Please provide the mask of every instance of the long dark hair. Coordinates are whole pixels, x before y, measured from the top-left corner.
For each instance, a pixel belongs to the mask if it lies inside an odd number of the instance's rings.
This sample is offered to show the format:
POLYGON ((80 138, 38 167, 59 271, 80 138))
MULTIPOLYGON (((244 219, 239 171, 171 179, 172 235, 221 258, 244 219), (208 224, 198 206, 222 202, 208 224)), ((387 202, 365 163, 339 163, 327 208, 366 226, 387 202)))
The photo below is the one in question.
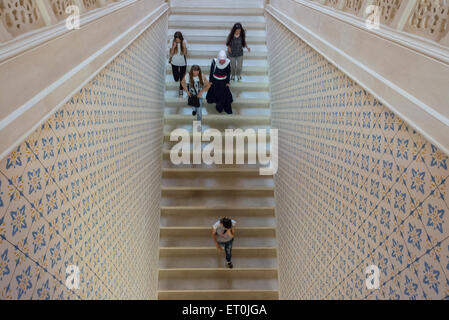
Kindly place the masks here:
POLYGON ((232 228, 232 220, 226 217, 223 217, 220 221, 224 227, 225 229, 229 229, 232 228))
MULTIPOLYGON (((179 31, 177 31, 174 35, 173 43, 178 37, 181 41, 181 50, 184 45, 184 38, 181 32, 179 31)), ((178 47, 176 46, 174 53, 177 54, 178 52, 178 47)))
POLYGON ((246 33, 241 23, 235 23, 229 35, 228 36, 226 45, 229 46, 231 45, 231 42, 234 38, 236 30, 240 29, 241 30, 241 34, 240 36, 242 40, 242 43, 243 47, 246 47, 246 33))
POLYGON ((189 74, 190 82, 190 87, 193 88, 194 88, 194 79, 193 72, 195 71, 199 71, 199 75, 198 75, 201 86, 202 88, 204 85, 204 84, 202 72, 201 67, 197 65, 193 65, 190 70, 189 74))

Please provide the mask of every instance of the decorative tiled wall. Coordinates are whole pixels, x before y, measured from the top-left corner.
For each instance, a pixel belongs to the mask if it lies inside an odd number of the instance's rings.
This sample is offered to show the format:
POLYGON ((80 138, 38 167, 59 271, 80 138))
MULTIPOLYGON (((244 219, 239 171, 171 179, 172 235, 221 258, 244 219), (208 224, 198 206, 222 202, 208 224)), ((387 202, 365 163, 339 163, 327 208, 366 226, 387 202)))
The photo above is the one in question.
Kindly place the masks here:
POLYGON ((449 158, 366 91, 282 25, 268 15, 268 37, 273 127, 279 129, 279 168, 276 178, 276 211, 278 228, 280 299, 449 299, 449 158), (367 290, 365 269, 370 264, 380 268, 380 289, 367 290))
POLYGON ((439 42, 444 45, 448 45, 447 38, 443 40, 447 36, 449 28, 449 3, 445 0, 409 0, 405 1, 401 0, 307 0, 311 2, 319 3, 337 10, 346 12, 355 16, 366 18, 374 19, 374 8, 378 7, 379 20, 380 24, 385 25, 403 32, 411 33, 439 42), (406 21, 403 25, 400 21, 402 20, 406 21))
POLYGON ((166 34, 168 20, 165 14, 125 50, 13 152, 0 162, 0 298, 5 299, 156 299, 159 235, 159 209, 161 178, 161 159, 165 69, 165 43, 160 36, 166 34), (75 264, 80 270, 80 290, 69 290, 66 286, 66 267, 75 264))

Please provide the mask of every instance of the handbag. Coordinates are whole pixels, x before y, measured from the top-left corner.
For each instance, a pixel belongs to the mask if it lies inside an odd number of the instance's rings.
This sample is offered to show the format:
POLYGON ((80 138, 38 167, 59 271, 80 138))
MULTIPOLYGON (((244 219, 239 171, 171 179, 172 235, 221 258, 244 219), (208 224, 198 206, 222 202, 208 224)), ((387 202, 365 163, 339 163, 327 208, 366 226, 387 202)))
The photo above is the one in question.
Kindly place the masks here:
POLYGON ((191 95, 188 99, 188 105, 191 106, 196 107, 200 107, 200 102, 198 96, 197 98, 198 93, 195 87, 194 85, 195 95, 191 95))

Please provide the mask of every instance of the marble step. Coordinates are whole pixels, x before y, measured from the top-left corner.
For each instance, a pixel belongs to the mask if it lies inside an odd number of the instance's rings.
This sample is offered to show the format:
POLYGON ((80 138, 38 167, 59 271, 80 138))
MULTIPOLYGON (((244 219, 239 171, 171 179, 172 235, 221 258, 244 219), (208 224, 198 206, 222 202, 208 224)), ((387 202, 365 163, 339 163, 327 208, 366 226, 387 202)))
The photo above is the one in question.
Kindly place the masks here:
MULTIPOLYGON (((169 247, 203 247, 213 245, 212 232, 212 226, 208 227, 160 227, 160 248, 169 247)), ((240 227, 236 229, 236 237, 233 244, 237 247, 272 247, 276 246, 275 227, 240 227)))
POLYGON ((201 7, 186 6, 188 7, 170 7, 170 14, 179 15, 218 15, 225 16, 230 15, 234 17, 238 20, 239 17, 252 16, 264 16, 264 7, 256 8, 235 8, 237 7, 228 8, 201 7))
MULTIPOLYGON (((221 44, 189 44, 188 53, 188 58, 192 59, 211 58, 216 57, 220 50, 228 50, 225 44, 226 40, 226 37, 221 44)), ((251 52, 249 52, 244 48, 244 60, 267 59, 267 47, 264 45, 250 45, 251 52)), ((169 51, 171 43, 170 42, 167 51, 167 57, 169 57, 169 51)))
MULTIPOLYGON (((271 199, 274 195, 274 186, 255 186, 251 187, 233 186, 217 186, 213 187, 207 186, 185 186, 162 186, 161 192, 163 198, 161 203, 173 201, 181 202, 186 199, 189 203, 192 198, 195 198, 199 201, 203 198, 207 198, 210 203, 211 198, 215 198, 217 201, 217 205, 219 200, 223 201, 233 195, 235 203, 240 199, 253 198, 268 198, 263 200, 271 199)), ((197 202, 200 203, 205 204, 205 202, 197 202)))
MULTIPOLYGON (((249 107, 242 104, 232 105, 233 113, 234 115, 247 116, 271 116, 271 111, 269 107, 254 107, 249 104, 249 107)), ((188 106, 189 105, 185 105, 181 107, 167 107, 163 110, 165 115, 188 115, 192 117, 192 119, 197 119, 197 116, 192 116, 192 107, 188 106)), ((202 115, 220 115, 216 109, 214 105, 208 105, 205 107, 203 106, 201 110, 202 115)))
MULTIPOLYGON (((243 63, 242 76, 251 76, 258 75, 267 76, 268 72, 268 63, 266 60, 252 59, 244 59, 243 63)), ((205 58, 193 58, 187 57, 187 70, 191 70, 190 69, 192 65, 198 65, 202 70, 206 71, 210 71, 211 63, 212 65, 212 60, 216 55, 209 57, 209 59, 205 58)), ((166 70, 167 74, 172 75, 172 66, 168 62, 168 57, 167 62, 166 70)), ((206 72, 207 77, 209 72, 206 72)))
POLYGON ((161 300, 231 300, 229 301, 236 300, 279 300, 279 292, 276 290, 168 290, 162 291, 161 289, 158 293, 158 299, 161 300))
MULTIPOLYGON (((164 132, 163 137, 164 135, 164 141, 168 142, 172 142, 170 140, 171 133, 169 132, 164 132)), ((236 137, 245 137, 246 138, 247 136, 244 131, 241 133, 234 133, 236 137)), ((266 132, 266 142, 269 142, 271 138, 271 134, 269 130, 267 131, 266 132)), ((192 132, 189 132, 190 141, 193 141, 192 132)), ((253 138, 255 137, 257 140, 257 134, 253 135, 251 133, 250 137, 253 138)), ((225 131, 220 131, 223 137, 225 137, 225 131)), ((257 133, 257 130, 254 131, 257 133)), ((234 144, 235 142, 235 141, 236 138, 234 140, 234 144)))
MULTIPOLYGON (((269 125, 271 122, 271 116, 255 116, 229 115, 224 113, 222 114, 216 114, 204 115, 202 119, 203 124, 213 123, 230 124, 236 125, 243 124, 249 125, 258 124, 262 125, 263 124, 269 125)), ((176 114, 172 115, 165 115, 164 118, 166 123, 189 124, 194 120, 192 115, 179 115, 176 114)))
MULTIPOLYGON (((225 44, 230 31, 225 29, 186 29, 181 31, 184 37, 188 42, 190 44, 225 44)), ((248 30, 246 34, 246 39, 250 47, 254 45, 266 44, 266 30, 248 30)), ((168 34, 169 44, 172 40, 175 32, 180 31, 177 29, 169 29, 168 34)))
MULTIPOLYGON (((213 245, 208 247, 189 247, 181 248, 177 247, 171 248, 161 248, 159 254, 159 268, 218 268, 223 266, 223 262, 224 256, 223 252, 219 252, 213 245)), ((234 263, 241 268, 277 268, 277 258, 276 248, 272 247, 255 247, 251 248, 237 247, 233 247, 233 251, 232 251, 234 263)))
POLYGON ((264 8, 265 4, 265 0, 247 0, 243 1, 239 0, 224 0, 226 1, 220 0, 169 0, 170 6, 171 8, 175 8, 179 7, 184 8, 196 8, 219 9, 223 8, 225 9, 234 8, 239 9, 256 8, 260 8, 258 9, 264 8))
MULTIPOLYGON (((242 81, 231 81, 230 84, 231 92, 236 93, 236 92, 240 93, 245 92, 265 92, 264 96, 266 96, 269 90, 269 82, 261 81, 245 81, 242 76, 242 81)), ((176 90, 179 90, 179 82, 175 82, 172 76, 170 74, 171 79, 168 77, 166 84, 166 90, 172 91, 176 91, 174 97, 168 98, 167 97, 166 102, 174 102, 170 99, 178 99, 176 90)), ((265 103, 269 105, 269 99, 264 98, 265 103)), ((185 92, 183 97, 187 99, 187 95, 185 92)), ((205 76, 208 77, 208 74, 205 76)))
POLYGON ((204 29, 231 29, 236 22, 240 22, 246 30, 265 30, 266 26, 265 16, 239 16, 239 17, 220 15, 199 15, 191 14, 187 15, 175 14, 169 17, 168 27, 171 29, 177 29, 181 30, 194 28, 195 29, 203 28, 204 29))
POLYGON ((192 268, 160 269, 159 273, 158 290, 249 290, 278 290, 277 280, 278 274, 276 268, 240 268, 228 269, 223 267, 221 268, 192 268))
MULTIPOLYGON (((267 91, 269 88, 269 77, 266 75, 242 75, 241 81, 231 81, 231 86, 233 86, 237 89, 242 88, 248 88, 248 90, 251 88, 256 87, 258 88, 263 86, 267 91)), ((166 87, 173 85, 175 82, 172 74, 166 74, 166 87)), ((206 77, 209 78, 209 72, 210 70, 208 66, 206 69, 201 69, 206 77)), ((178 81, 178 86, 173 89, 176 90, 179 85, 178 81)), ((190 70, 190 66, 187 71, 188 73, 190 70)))
MULTIPOLYGON (((170 154, 164 156, 162 166, 164 168, 180 168, 187 169, 191 168, 192 169, 231 169, 238 168, 257 169, 261 168, 266 167, 259 164, 250 164, 245 160, 245 164, 237 164, 235 161, 234 164, 204 164, 206 163, 198 164, 193 164, 193 160, 188 164, 173 164, 170 158, 170 154)), ((247 159, 246 155, 245 159, 247 159)))
MULTIPOLYGON (((239 93, 235 91, 231 84, 231 91, 233 94, 233 101, 232 105, 233 109, 239 108, 258 109, 270 109, 270 100, 267 96, 267 93, 262 91, 260 95, 256 94, 251 94, 247 91, 239 93)), ((183 97, 179 97, 179 91, 171 90, 166 92, 165 99, 165 105, 166 109, 173 108, 188 107, 188 98, 185 91, 183 97)), ((215 109, 215 104, 208 104, 206 100, 207 93, 204 93, 202 103, 203 111, 211 111, 215 109)))
MULTIPOLYGON (((263 107, 269 105, 270 99, 270 93, 267 91, 246 91, 236 90, 240 82, 234 81, 236 82, 230 81, 230 88, 233 98, 237 103, 243 101, 241 100, 246 100, 246 103, 263 103, 263 107)), ((187 93, 183 91, 183 95, 181 98, 179 95, 179 85, 178 89, 172 90, 167 90, 165 93, 165 99, 168 101, 174 101, 170 99, 177 99, 185 102, 188 100, 187 93)), ((203 101, 207 107, 208 103, 204 100, 207 94, 203 96, 203 101)))
MULTIPOLYGON (((209 227, 213 225, 216 221, 224 216, 213 212, 207 213, 199 212, 201 213, 184 212, 182 213, 161 213, 161 226, 166 227, 181 227, 198 226, 209 227)), ((237 214, 232 212, 225 216, 232 218, 238 222, 239 227, 271 227, 276 226, 275 217, 264 214, 258 214, 253 212, 247 213, 242 211, 237 214)))
POLYGON ((260 175, 258 170, 254 169, 234 168, 236 169, 208 169, 162 168, 163 186, 169 187, 174 186, 187 186, 198 187, 202 186, 213 187, 228 187, 232 186, 249 187, 273 187, 274 185, 272 177, 260 175))
MULTIPOLYGON (((243 206, 241 207, 231 207, 227 205, 223 207, 215 206, 211 206, 207 207, 203 206, 186 206, 172 207, 174 206, 161 207, 161 214, 173 214, 195 212, 201 214, 210 214, 214 213, 218 215, 226 215, 231 213, 236 214, 244 213, 245 214, 249 214, 254 213, 268 215, 274 215, 275 208, 266 206, 266 207, 243 206)), ((192 171, 195 169, 187 169, 192 171)))
MULTIPOLYGON (((171 160, 171 150, 164 150, 163 161, 163 169, 174 169, 178 168, 183 169, 195 169, 210 170, 233 169, 241 168, 257 170, 258 173, 261 177, 263 175, 259 172, 260 168, 268 167, 268 164, 265 164, 265 159, 263 163, 259 160, 261 159, 257 153, 247 152, 242 153, 238 152, 234 152, 231 163, 226 164, 226 160, 225 156, 222 156, 221 163, 218 161, 218 157, 214 159, 212 164, 206 164, 205 160, 198 164, 194 164, 194 156, 197 153, 191 152, 189 162, 182 164, 176 164, 181 160, 178 160, 174 163, 171 160), (250 163, 249 159, 255 159, 250 163), (256 162, 254 165, 254 161, 256 162)), ((254 182, 248 182, 248 184, 252 184, 254 182)), ((202 156, 201 155, 198 151, 198 156, 202 156)), ((265 176, 268 177, 273 177, 271 176, 265 176)), ((269 153, 266 154, 269 156, 269 153)))

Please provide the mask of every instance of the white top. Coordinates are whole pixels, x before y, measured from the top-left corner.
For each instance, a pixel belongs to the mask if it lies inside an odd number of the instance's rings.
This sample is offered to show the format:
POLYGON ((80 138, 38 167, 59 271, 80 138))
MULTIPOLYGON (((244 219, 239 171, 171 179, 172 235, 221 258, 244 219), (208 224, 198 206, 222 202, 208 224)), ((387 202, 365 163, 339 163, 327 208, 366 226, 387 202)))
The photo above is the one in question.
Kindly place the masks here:
MULTIPOLYGON (((176 66, 186 66, 186 61, 183 53, 182 52, 181 43, 178 43, 177 46, 177 53, 174 54, 172 58, 172 64, 176 66)), ((184 45, 185 43, 186 48, 188 48, 188 45, 186 40, 184 40, 184 45)))
MULTIPOLYGON (((194 84, 194 86, 198 94, 200 93, 200 92, 203 88, 201 85, 200 81, 199 76, 197 76, 193 78, 194 84)), ((186 84, 189 89, 190 93, 193 95, 195 95, 195 91, 193 87, 192 89, 190 86, 190 75, 188 72, 185 77, 186 84)), ((204 76, 203 77, 204 79, 204 76)))
MULTIPOLYGON (((233 236, 229 233, 231 232, 226 232, 226 230, 221 223, 219 219, 213 226, 213 228, 216 232, 216 236, 217 242, 227 242, 233 239, 233 236)), ((231 220, 232 222, 232 226, 235 227, 236 223, 236 221, 235 220, 231 220)))

